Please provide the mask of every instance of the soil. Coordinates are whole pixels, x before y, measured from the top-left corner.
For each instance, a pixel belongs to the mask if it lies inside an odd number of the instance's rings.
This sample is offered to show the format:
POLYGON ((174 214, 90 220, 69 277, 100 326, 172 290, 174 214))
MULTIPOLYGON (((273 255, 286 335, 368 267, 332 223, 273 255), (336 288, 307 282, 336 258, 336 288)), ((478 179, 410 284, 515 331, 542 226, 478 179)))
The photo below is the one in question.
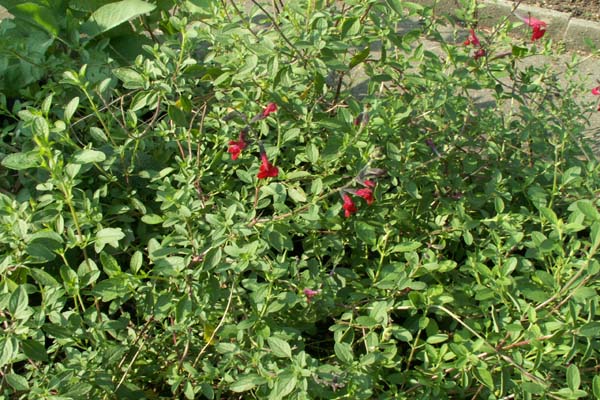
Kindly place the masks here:
POLYGON ((600 22, 600 0, 523 0, 521 3, 550 9, 558 11, 571 13, 573 17, 594 21, 600 22))

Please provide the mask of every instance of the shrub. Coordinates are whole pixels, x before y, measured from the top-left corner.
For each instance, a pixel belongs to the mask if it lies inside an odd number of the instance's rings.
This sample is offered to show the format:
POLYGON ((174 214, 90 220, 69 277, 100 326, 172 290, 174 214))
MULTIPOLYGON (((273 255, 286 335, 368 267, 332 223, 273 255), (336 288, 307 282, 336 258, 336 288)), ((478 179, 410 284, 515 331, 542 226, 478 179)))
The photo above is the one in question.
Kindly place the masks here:
POLYGON ((444 26, 430 8, 401 1, 292 2, 246 7, 206 1, 183 1, 160 8, 140 0, 125 0, 81 10, 69 3, 55 25, 19 14, 9 28, 28 22, 42 29, 25 41, 49 37, 35 80, 23 79, 10 91, 5 88, 0 206, 0 274, 2 396, 17 398, 423 398, 575 398, 600 394, 597 314, 600 232, 598 163, 582 138, 591 105, 573 101, 585 89, 573 79, 561 80, 549 65, 531 66, 522 61, 558 49, 539 23, 535 35, 512 34, 515 25, 507 22, 489 32, 458 25, 444 26), (133 38, 140 53, 133 60, 114 56, 124 39, 133 38))

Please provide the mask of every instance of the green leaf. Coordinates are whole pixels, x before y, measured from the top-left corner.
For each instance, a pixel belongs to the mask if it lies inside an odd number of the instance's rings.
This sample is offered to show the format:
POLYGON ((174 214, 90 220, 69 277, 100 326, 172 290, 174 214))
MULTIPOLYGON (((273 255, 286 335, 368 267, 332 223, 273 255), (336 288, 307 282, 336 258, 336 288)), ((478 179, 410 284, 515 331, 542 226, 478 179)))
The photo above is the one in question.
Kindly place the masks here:
POLYGON ((587 200, 581 200, 574 203, 576 204, 578 209, 588 218, 593 221, 600 221, 600 214, 597 209, 591 201, 587 200))
POLYGON ((8 384, 16 391, 28 391, 29 389, 29 384, 26 378, 22 376, 13 373, 5 374, 5 378, 8 384))
POLYGON ((265 378, 261 377, 256 374, 250 374, 240 377, 238 377, 237 380, 230 385, 229 389, 234 392, 238 393, 247 391, 252 389, 257 386, 265 384, 267 382, 265 378))
POLYGON ((0 367, 9 364, 16 355, 18 348, 18 344, 15 346, 13 346, 13 338, 7 336, 0 339, 0 367))
POLYGON ((448 339, 448 335, 446 334, 434 334, 436 335, 432 335, 427 338, 426 342, 430 344, 436 344, 444 342, 448 339))
POLYGON ((390 249, 390 253, 415 251, 417 249, 421 247, 421 243, 416 241, 406 241, 396 245, 395 245, 390 249))
POLYGON ((342 342, 336 342, 334 345, 334 351, 336 355, 339 360, 346 364, 352 363, 353 359, 353 353, 352 348, 348 343, 342 342))
POLYGON ((130 269, 134 274, 138 274, 137 273, 141 267, 143 262, 143 255, 141 251, 137 250, 138 251, 135 251, 130 260, 130 269))
POLYGON ((566 375, 567 379, 567 384, 569 388, 573 391, 575 391, 579 389, 581 381, 580 380, 580 375, 579 370, 575 364, 571 364, 567 369, 566 375))
POLYGON ((160 224, 163 222, 163 218, 159 215, 153 214, 147 214, 143 216, 142 216, 141 220, 146 224, 151 225, 160 224))
POLYGON ((243 67, 239 70, 238 75, 242 75, 247 74, 251 72, 255 69, 258 64, 258 59, 257 55, 253 54, 249 54, 245 59, 245 63, 243 67))
POLYGON ((180 323, 184 323, 187 317, 192 311, 192 302, 187 294, 181 298, 177 304, 175 318, 176 316, 176 322, 180 323))
POLYGON ((63 241, 62 237, 55 232, 47 230, 37 232, 29 237, 29 242, 26 248, 27 254, 31 256, 30 263, 42 263, 54 260, 56 257, 56 251, 61 248, 63 241))
POLYGON ((154 10, 156 6, 141 0, 124 0, 107 4, 94 11, 88 20, 80 28, 81 32, 86 34, 90 37, 94 37, 111 29, 127 21, 143 14, 149 13, 154 10))
POLYGON ((292 371, 287 370, 277 376, 273 389, 269 395, 268 400, 279 400, 284 398, 293 391, 296 386, 297 382, 297 378, 292 371))
POLYGON ((401 0, 386 0, 386 2, 392 9, 395 12, 400 16, 402 17, 404 15, 403 11, 402 2, 401 0))
POLYGON ((596 321, 593 321, 582 325, 577 332, 579 335, 589 337, 589 338, 600 337, 600 322, 596 321))
POLYGON ((285 250, 293 250, 294 246, 285 226, 281 225, 275 225, 271 227, 266 229, 265 232, 267 235, 266 239, 273 248, 281 252, 285 250))
POLYGON ((402 327, 398 327, 393 330, 393 333, 394 337, 403 342, 410 342, 413 340, 413 336, 411 332, 407 329, 402 327))
POLYGON ((184 394, 186 399, 191 400, 195 399, 195 395, 193 386, 191 382, 189 381, 188 380, 185 384, 184 394))
POLYGON ((351 69, 358 65, 368 58, 368 57, 370 53, 370 49, 371 48, 367 47, 361 51, 357 53, 352 57, 349 66, 350 70, 351 69))
POLYGON ((173 123, 177 126, 187 126, 189 123, 185 112, 180 108, 172 104, 168 106, 168 113, 169 117, 173 123))
POLYGON ((358 18, 348 18, 343 22, 342 27, 341 34, 342 38, 346 37, 347 36, 353 36, 359 33, 362 25, 360 19, 358 18))
POLYGON ((545 207, 540 207, 540 211, 543 216, 550 222, 555 226, 558 222, 558 218, 556 214, 552 209, 545 207))
POLYGON ((600 222, 594 222, 591 227, 590 236, 591 243, 593 251, 597 250, 600 245, 600 222))
POLYGON ((575 167, 568 168, 562 175, 561 179, 562 185, 566 185, 574 181, 579 179, 581 174, 581 168, 577 166, 573 166, 575 167))
POLYGON ((38 116, 34 118, 33 123, 33 132, 37 135, 46 138, 48 138, 49 134, 49 129, 48 122, 43 118, 38 116))
POLYGON ((373 318, 369 316, 358 316, 355 321, 357 324, 367 328, 372 328, 378 325, 378 321, 373 318))
POLYGON ((361 221, 357 221, 355 224, 355 230, 358 237, 360 239, 367 244, 372 245, 376 244, 377 235, 376 232, 375 227, 365 222, 361 221))
POLYGON ((73 99, 69 101, 65 108, 64 114, 64 118, 68 124, 70 122, 72 117, 76 111, 78 107, 79 103, 79 97, 74 97, 73 99))
POLYGON ((97 127, 90 127, 90 131, 89 132, 91 137, 95 140, 102 143, 108 142, 108 138, 102 129, 101 129, 97 127))
POLYGON ((103 251, 100 254, 100 260, 103 267, 104 272, 110 277, 112 277, 121 273, 120 267, 116 259, 113 256, 103 251))
POLYGON ((316 178, 311 184, 310 192, 315 196, 316 196, 322 193, 323 189, 323 182, 321 178, 316 178))
POLYGON ((512 55, 517 58, 521 58, 526 56, 527 55, 529 50, 528 49, 527 47, 514 45, 512 47, 512 55))
POLYGON ((491 374, 487 368, 477 368, 474 372, 476 378, 483 384, 489 388, 487 389, 493 390, 494 388, 494 384, 493 379, 491 374))
POLYGON ((533 382, 522 382, 521 387, 525 392, 533 394, 542 394, 545 392, 545 388, 543 386, 533 382))
POLYGON ((88 149, 84 149, 79 151, 74 154, 72 162, 76 164, 86 164, 100 162, 104 161, 106 159, 106 155, 100 151, 88 149))
POLYGON ((35 268, 30 268, 29 273, 40 285, 45 286, 60 286, 59 282, 51 275, 45 271, 41 269, 35 268))
POLYGON ((40 107, 43 114, 47 116, 49 112, 52 105, 53 95, 51 92, 50 95, 47 96, 42 103, 41 107, 40 107))
POLYGON ((319 160, 319 151, 317 147, 317 146, 312 143, 310 143, 306 145, 306 150, 305 150, 307 158, 312 164, 316 164, 319 160))
POLYGON ((179 274, 185 267, 185 260, 183 257, 173 256, 156 260, 155 265, 153 269, 154 272, 160 275, 171 276, 175 276, 179 274))
POLYGON ((195 14, 207 14, 211 12, 211 7, 214 3, 214 0, 186 0, 184 4, 190 13, 195 14))
POLYGON ((23 285, 20 285, 10 296, 9 304, 8 308, 13 318, 18 319, 22 316, 23 312, 28 308, 28 295, 23 285))
POLYGON ((419 189, 414 181, 409 181, 406 186, 406 190, 410 195, 416 199, 422 199, 422 195, 420 195, 419 190, 419 189))
POLYGON ((36 361, 40 361, 44 362, 48 361, 48 356, 44 345, 43 345, 37 341, 30 339, 26 339, 21 342, 22 349, 26 356, 30 359, 36 361))
POLYGON ((222 257, 222 251, 220 247, 215 248, 211 249, 206 253, 206 255, 204 259, 204 267, 208 270, 210 270, 216 267, 220 264, 222 257))
POLYGON ((593 393, 596 398, 596 399, 600 399, 600 375, 596 375, 593 379, 592 383, 592 387, 593 393))
POLYGON ((126 296, 130 292, 124 282, 123 278, 118 277, 116 278, 110 278, 99 281, 94 287, 91 293, 100 298, 105 302, 109 302, 115 299, 122 298, 126 296))
POLYGON ((307 199, 306 195, 302 189, 303 188, 297 187, 299 188, 293 188, 291 187, 287 189, 288 195, 294 202, 299 203, 303 203, 307 201, 307 199))
POLYGON ((133 112, 143 109, 148 103, 148 101, 151 95, 151 93, 144 91, 140 92, 138 92, 134 97, 130 105, 129 110, 133 112))
POLYGON ((73 294, 77 292, 79 288, 79 277, 73 269, 66 265, 61 265, 59 269, 60 275, 63 281, 65 288, 69 294, 73 294))
POLYGON ((276 337, 267 337, 267 341, 272 352, 276 356, 282 358, 292 358, 292 353, 289 344, 285 341, 276 337))
POLYGON ((51 261, 56 258, 56 254, 49 248, 43 243, 39 242, 33 242, 28 244, 25 250, 28 255, 31 256, 30 263, 43 263, 51 261))
POLYGON ((95 247, 96 253, 100 253, 107 243, 108 244, 115 248, 118 248, 118 241, 125 237, 125 235, 120 228, 104 228, 96 233, 95 243, 95 247))
POLYGON ((39 167, 39 160, 38 153, 34 151, 23 153, 13 153, 3 158, 2 162, 2 166, 14 170, 22 170, 30 168, 35 168, 39 167))
POLYGON ((60 25, 59 21, 60 17, 56 13, 55 8, 50 5, 40 4, 42 2, 30 1, 2 1, 2 5, 17 19, 22 19, 34 26, 40 28, 49 33, 56 38, 59 34, 60 25))

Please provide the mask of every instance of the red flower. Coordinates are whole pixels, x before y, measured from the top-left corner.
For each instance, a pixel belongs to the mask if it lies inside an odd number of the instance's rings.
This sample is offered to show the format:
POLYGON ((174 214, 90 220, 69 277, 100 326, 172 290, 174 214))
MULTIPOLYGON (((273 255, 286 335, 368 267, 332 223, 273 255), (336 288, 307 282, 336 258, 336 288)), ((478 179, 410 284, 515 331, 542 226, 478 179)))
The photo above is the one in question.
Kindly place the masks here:
POLYGON ((475 33, 474 29, 470 28, 470 33, 467 39, 464 43, 466 46, 471 44, 475 46, 481 46, 480 42, 477 37, 475 33))
POLYGON ((522 20, 529 26, 533 28, 531 40, 535 41, 543 37, 546 31, 547 24, 542 21, 532 17, 518 17, 522 20))
POLYGON ((486 53, 485 49, 481 48, 474 53, 474 59, 478 59, 485 56, 486 54, 486 53))
POLYGON ((366 186, 371 188, 375 187, 376 183, 372 181, 367 179, 368 180, 364 180, 363 183, 366 186))
POLYGON ((373 203, 374 199, 372 190, 369 188, 362 188, 364 189, 360 189, 355 192, 356 195, 361 197, 366 200, 367 204, 369 205, 373 203))
POLYGON ((278 168, 269 162, 267 158, 266 153, 262 152, 261 153, 261 158, 262 162, 258 172, 257 177, 260 179, 265 179, 268 177, 277 177, 278 175, 278 168))
POLYGON ((265 118, 270 114, 277 111, 277 105, 274 103, 269 103, 265 108, 262 113, 262 117, 265 118))
POLYGON ((600 96, 600 86, 596 86, 598 87, 593 88, 591 91, 592 94, 598 96, 600 96))
POLYGON ((367 125, 369 121, 370 118, 368 113, 364 112, 360 112, 357 117, 354 119, 353 124, 355 126, 363 125, 367 125))
POLYGON ((353 214, 357 212, 357 209, 354 203, 351 198, 348 194, 344 194, 343 196, 344 204, 343 203, 344 214, 346 218, 350 217, 353 214))
POLYGON ((231 155, 231 159, 236 160, 239 156, 241 152, 246 146, 246 145, 245 141, 241 138, 239 140, 235 141, 233 140, 229 142, 229 146, 228 151, 231 155))
POLYGON ((304 294, 307 298, 307 302, 310 303, 312 298, 313 297, 318 294, 319 294, 319 290, 313 290, 309 288, 305 288, 303 291, 304 294))
POLYGON ((545 28, 540 26, 536 26, 533 28, 531 40, 534 41, 543 37, 545 33, 545 28))

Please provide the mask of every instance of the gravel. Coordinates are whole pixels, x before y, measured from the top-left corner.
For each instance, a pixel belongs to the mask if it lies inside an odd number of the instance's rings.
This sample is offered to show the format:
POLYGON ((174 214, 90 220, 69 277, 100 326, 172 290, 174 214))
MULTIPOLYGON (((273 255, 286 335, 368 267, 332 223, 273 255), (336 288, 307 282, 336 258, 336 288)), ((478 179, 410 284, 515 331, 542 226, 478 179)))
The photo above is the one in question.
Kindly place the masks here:
POLYGON ((527 4, 559 11, 571 13, 573 17, 600 22, 600 0, 523 0, 520 4, 527 4))

